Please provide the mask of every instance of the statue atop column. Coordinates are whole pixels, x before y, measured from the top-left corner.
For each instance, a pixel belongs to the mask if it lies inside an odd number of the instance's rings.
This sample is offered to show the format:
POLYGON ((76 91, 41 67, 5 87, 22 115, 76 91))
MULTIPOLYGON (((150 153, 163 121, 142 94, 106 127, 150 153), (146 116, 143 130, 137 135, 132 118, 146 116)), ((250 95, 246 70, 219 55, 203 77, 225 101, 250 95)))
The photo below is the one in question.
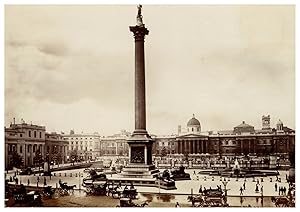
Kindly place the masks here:
POLYGON ((143 18, 143 17, 141 13, 142 5, 138 5, 137 8, 138 8, 137 21, 137 26, 143 27, 144 26, 142 18, 143 18))

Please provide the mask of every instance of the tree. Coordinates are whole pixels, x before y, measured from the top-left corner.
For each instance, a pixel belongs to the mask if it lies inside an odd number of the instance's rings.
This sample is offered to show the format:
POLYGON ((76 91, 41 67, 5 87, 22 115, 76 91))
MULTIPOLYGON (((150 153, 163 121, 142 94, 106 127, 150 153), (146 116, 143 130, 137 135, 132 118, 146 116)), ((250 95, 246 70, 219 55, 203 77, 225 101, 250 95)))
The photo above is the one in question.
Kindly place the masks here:
POLYGON ((78 154, 77 150, 72 150, 70 153, 70 160, 74 166, 74 162, 77 162, 78 158, 78 154))
POLYGON ((12 154, 11 163, 12 166, 18 168, 20 168, 23 164, 23 159, 21 155, 19 155, 15 150, 12 154))
POLYGON ((161 156, 163 157, 167 156, 167 151, 165 147, 164 146, 161 152, 161 156))
POLYGON ((40 170, 41 162, 42 164, 44 160, 43 159, 42 153, 41 153, 39 149, 35 152, 35 155, 33 159, 34 160, 34 164, 37 164, 39 168, 39 172, 40 170))

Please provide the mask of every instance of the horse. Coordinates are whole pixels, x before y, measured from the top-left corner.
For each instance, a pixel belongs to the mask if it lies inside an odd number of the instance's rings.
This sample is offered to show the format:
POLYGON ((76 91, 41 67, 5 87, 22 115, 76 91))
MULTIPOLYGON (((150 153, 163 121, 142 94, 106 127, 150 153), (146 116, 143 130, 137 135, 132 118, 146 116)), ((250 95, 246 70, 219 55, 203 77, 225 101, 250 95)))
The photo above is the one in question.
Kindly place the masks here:
POLYGON ((140 205, 136 205, 136 207, 144 207, 149 204, 146 202, 145 202, 140 205))
POLYGON ((276 207, 288 207, 290 202, 288 198, 286 197, 273 197, 271 198, 272 202, 274 202, 276 207))
POLYGON ((74 192, 74 188, 76 188, 76 185, 72 185, 70 186, 66 185, 66 190, 68 191, 72 191, 73 194, 74 192))

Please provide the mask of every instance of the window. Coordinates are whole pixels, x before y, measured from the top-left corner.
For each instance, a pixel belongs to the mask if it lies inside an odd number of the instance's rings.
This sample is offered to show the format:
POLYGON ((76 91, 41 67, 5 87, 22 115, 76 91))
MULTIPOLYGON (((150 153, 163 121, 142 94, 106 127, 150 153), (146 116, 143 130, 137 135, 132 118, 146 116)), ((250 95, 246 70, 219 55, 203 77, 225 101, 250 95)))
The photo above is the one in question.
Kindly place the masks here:
POLYGON ((30 146, 29 144, 27 150, 29 154, 30 151, 30 146))
POLYGON ((36 131, 34 131, 34 138, 36 138, 36 131))
POLYGON ((192 128, 192 131, 194 131, 194 128, 192 128))
POLYGON ((226 145, 228 145, 228 141, 226 139, 225 144, 226 145))
POLYGON ((85 147, 86 152, 87 151, 87 147, 85 147))
POLYGON ((78 141, 76 141, 76 145, 78 145, 78 141))
POLYGON ((235 146, 236 142, 236 141, 232 141, 232 142, 235 146))
POLYGON ((50 150, 50 146, 47 146, 47 151, 49 154, 50 150))
POLYGON ((80 144, 82 145, 83 142, 81 140, 80 144))
POLYGON ((22 146, 20 146, 20 153, 22 153, 22 146))
POLYGON ((29 129, 29 137, 31 137, 31 131, 29 129))
POLYGON ((39 137, 42 138, 42 134, 43 133, 39 132, 39 137))
POLYGON ((74 142, 72 140, 71 144, 72 146, 74 142))
POLYGON ((20 137, 22 137, 22 134, 20 134, 20 137))
POLYGON ((33 145, 33 152, 37 151, 36 150, 36 145, 33 145))

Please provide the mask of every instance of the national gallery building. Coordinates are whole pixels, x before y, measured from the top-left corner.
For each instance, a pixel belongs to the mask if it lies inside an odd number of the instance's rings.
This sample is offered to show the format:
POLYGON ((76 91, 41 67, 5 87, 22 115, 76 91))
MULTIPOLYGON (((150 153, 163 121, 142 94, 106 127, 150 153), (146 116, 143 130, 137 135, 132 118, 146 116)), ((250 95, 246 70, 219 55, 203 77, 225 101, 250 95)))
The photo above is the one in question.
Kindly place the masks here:
POLYGON ((293 152, 295 149, 295 131, 283 125, 283 121, 279 120, 276 125, 276 128, 271 128, 270 123, 270 116, 262 116, 262 129, 253 129, 255 128, 244 121, 232 130, 215 132, 211 131, 205 132, 201 132, 201 124, 194 116, 188 121, 186 131, 182 132, 181 126, 178 126, 178 135, 168 136, 154 136, 154 152, 157 156, 171 154, 196 155, 219 155, 224 156, 247 155, 259 155, 264 156, 272 154, 283 155, 287 156, 289 152, 293 152))

